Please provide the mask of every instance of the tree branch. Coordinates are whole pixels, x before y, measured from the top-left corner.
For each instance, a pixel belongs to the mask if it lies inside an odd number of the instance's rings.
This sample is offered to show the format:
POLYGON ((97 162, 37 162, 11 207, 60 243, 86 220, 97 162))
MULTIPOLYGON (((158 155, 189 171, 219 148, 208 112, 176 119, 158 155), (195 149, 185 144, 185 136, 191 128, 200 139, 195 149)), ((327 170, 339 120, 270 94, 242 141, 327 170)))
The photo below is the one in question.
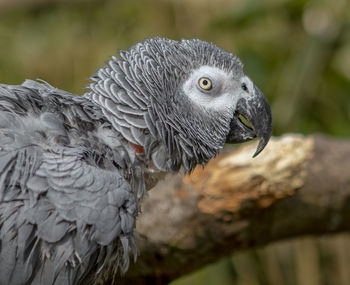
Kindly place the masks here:
POLYGON ((272 140, 262 154, 252 160, 256 143, 247 144, 237 149, 229 149, 208 164, 205 169, 197 168, 194 173, 182 179, 180 175, 169 177, 150 192, 143 203, 142 212, 137 224, 138 237, 137 244, 140 254, 136 263, 131 265, 125 276, 117 279, 117 284, 166 284, 172 280, 225 256, 240 250, 262 245, 281 239, 308 234, 319 234, 350 230, 350 141, 332 139, 324 136, 314 136, 306 137, 295 135, 287 135, 272 140))

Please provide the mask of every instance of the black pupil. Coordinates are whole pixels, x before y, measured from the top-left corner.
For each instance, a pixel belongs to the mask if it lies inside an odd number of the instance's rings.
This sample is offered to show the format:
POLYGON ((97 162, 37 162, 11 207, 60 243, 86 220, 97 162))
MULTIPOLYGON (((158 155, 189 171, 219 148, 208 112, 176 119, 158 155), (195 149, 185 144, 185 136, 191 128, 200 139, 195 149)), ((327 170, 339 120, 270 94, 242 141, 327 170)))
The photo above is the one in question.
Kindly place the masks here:
POLYGON ((242 89, 245 91, 247 91, 247 87, 245 83, 242 84, 242 89))
POLYGON ((203 80, 202 84, 205 86, 208 85, 208 81, 207 80, 203 80))

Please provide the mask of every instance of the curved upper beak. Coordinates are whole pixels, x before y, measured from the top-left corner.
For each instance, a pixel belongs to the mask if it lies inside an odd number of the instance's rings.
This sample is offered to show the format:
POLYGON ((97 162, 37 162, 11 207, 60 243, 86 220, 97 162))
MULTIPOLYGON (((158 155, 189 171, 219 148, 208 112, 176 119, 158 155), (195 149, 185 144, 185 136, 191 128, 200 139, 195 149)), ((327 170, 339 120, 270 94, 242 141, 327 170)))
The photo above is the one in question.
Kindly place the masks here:
POLYGON ((238 101, 236 111, 230 125, 230 131, 226 139, 226 143, 241 143, 257 137, 259 138, 259 143, 255 153, 254 153, 253 157, 257 156, 265 147, 271 137, 272 129, 272 116, 270 107, 264 95, 255 85, 254 87, 254 94, 251 96, 246 98, 242 98, 238 101), (239 117, 243 117, 251 125, 248 125, 239 117))

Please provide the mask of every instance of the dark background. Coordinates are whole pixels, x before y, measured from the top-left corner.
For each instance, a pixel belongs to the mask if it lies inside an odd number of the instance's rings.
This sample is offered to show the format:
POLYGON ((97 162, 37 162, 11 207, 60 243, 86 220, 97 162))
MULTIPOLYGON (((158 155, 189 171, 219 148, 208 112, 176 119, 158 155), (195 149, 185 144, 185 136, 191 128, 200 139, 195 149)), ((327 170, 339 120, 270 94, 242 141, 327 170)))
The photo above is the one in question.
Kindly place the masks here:
MULTIPOLYGON (((0 83, 19 84, 27 78, 40 78, 59 88, 79 94, 83 93, 88 77, 112 55, 116 55, 117 49, 125 49, 134 43, 148 37, 159 36, 175 39, 188 38, 198 38, 212 42, 238 55, 245 65, 245 71, 261 89, 271 103, 274 120, 274 136, 289 132, 294 132, 306 134, 323 133, 339 137, 350 137, 350 2, 346 0, 289 1, 285 0, 218 0, 214 1, 204 0, 123 0, 115 1, 99 0, 81 1, 0 0, 0 83)), ((284 241, 267 247, 236 255, 172 284, 176 285, 193 284, 225 284, 252 285, 258 284, 297 285, 346 285, 350 284, 350 240, 346 234, 315 239, 308 237, 292 241, 284 241)))

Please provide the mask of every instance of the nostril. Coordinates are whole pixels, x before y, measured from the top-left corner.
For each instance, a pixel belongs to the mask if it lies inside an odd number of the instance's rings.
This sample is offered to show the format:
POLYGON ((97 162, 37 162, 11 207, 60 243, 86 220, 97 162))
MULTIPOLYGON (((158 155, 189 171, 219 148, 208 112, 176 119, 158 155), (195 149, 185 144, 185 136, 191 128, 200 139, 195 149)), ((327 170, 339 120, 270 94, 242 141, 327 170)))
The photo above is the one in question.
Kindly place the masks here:
POLYGON ((242 83, 241 86, 242 89, 247 92, 248 90, 248 88, 246 84, 244 83, 242 83))

